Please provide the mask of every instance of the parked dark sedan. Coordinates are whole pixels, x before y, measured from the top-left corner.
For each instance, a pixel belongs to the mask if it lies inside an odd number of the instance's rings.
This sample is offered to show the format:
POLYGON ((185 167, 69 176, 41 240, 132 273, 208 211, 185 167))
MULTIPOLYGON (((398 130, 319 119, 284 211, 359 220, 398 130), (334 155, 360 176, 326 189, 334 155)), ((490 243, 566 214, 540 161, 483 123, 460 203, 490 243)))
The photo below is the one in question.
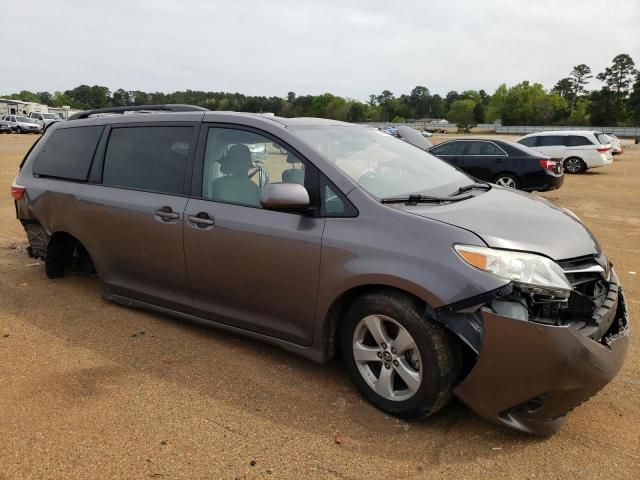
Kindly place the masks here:
POLYGON ((527 191, 543 191, 557 189, 563 184, 564 178, 561 162, 550 158, 522 145, 513 142, 498 140, 474 139, 461 139, 443 142, 429 149, 430 153, 455 166, 472 176, 478 179, 504 186, 527 191))

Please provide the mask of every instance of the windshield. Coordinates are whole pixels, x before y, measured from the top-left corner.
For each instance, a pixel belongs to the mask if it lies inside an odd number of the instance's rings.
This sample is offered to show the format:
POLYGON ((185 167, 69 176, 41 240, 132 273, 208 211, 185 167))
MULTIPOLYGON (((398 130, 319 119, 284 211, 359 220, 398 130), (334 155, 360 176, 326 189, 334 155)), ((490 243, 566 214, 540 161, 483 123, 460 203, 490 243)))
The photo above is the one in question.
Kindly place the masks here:
POLYGON ((42 114, 43 118, 48 119, 56 119, 58 118, 57 115, 52 114, 48 113, 44 114, 42 114))
POLYGON ((33 120, 23 116, 17 116, 16 119, 17 122, 31 123, 32 121, 33 120))
POLYGON ((415 193, 426 195, 444 195, 451 194, 459 187, 470 183, 471 179, 453 167, 428 153, 405 142, 374 129, 355 126, 290 126, 290 130, 304 142, 338 167, 366 191, 379 198, 406 196, 415 193))

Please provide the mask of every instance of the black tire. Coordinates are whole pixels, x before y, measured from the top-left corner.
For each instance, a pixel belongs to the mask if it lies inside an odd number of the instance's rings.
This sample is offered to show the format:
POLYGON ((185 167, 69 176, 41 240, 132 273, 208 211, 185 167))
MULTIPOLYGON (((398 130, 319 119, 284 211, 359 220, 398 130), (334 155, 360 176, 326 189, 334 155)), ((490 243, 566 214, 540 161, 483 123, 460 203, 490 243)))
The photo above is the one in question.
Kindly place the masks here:
POLYGON ((16 133, 18 134, 22 134, 22 130, 21 127, 17 127, 16 129, 16 133))
POLYGON ((520 184, 518 179, 515 175, 507 173, 503 173, 496 176, 493 183, 510 188, 516 189, 520 189, 520 184), (506 185, 507 182, 511 182, 513 185, 506 185))
MULTIPOLYGON (((376 407, 395 416, 406 419, 414 419, 426 417, 438 411, 450 401, 453 390, 459 381, 462 368, 462 351, 456 338, 441 325, 424 317, 424 307, 416 300, 399 292, 391 291, 380 291, 359 297, 349 308, 341 326, 340 337, 341 349, 344 362, 353 382, 364 397, 376 407), (427 366, 421 371, 422 378, 419 386, 413 395, 404 400, 390 400, 380 395, 365 381, 354 358, 353 345, 356 328, 362 319, 371 315, 382 315, 392 318, 411 335, 419 352, 421 366, 427 366)), ((380 370, 384 368, 381 363, 380 370)))
POLYGON ((587 169, 585 162, 581 159, 577 157, 570 157, 565 159, 563 163, 563 168, 565 172, 572 174, 579 174, 585 172, 587 169))

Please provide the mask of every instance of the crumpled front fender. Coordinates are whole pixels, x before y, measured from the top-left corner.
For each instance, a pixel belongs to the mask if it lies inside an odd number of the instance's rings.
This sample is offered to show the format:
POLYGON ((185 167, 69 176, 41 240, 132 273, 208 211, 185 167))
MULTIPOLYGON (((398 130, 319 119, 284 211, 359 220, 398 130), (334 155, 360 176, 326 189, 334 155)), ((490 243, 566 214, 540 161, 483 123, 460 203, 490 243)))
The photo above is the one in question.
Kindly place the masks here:
POLYGON ((547 435, 557 432, 562 425, 568 412, 597 393, 616 375, 622 365, 628 349, 629 337, 628 316, 621 288, 614 322, 601 343, 584 336, 572 326, 552 326, 500 316, 486 309, 482 310, 483 328, 482 347, 475 366, 454 392, 468 406, 485 418, 528 433, 547 435))

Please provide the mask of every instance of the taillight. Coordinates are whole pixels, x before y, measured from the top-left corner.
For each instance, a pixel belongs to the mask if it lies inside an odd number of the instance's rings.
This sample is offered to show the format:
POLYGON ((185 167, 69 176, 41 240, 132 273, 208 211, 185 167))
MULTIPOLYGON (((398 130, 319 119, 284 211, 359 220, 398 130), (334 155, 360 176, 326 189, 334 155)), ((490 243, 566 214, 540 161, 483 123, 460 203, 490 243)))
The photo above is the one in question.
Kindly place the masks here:
POLYGON ((558 163, 558 162, 554 160, 540 159, 539 162, 542 167, 548 170, 553 171, 554 171, 558 163))
POLYGON ((611 149, 608 147, 601 147, 603 148, 599 148, 596 150, 600 153, 605 153, 609 150, 611 149))
POLYGON ((20 200, 23 198, 26 191, 26 188, 22 186, 17 184, 14 182, 11 187, 11 193, 12 197, 16 200, 20 200))

